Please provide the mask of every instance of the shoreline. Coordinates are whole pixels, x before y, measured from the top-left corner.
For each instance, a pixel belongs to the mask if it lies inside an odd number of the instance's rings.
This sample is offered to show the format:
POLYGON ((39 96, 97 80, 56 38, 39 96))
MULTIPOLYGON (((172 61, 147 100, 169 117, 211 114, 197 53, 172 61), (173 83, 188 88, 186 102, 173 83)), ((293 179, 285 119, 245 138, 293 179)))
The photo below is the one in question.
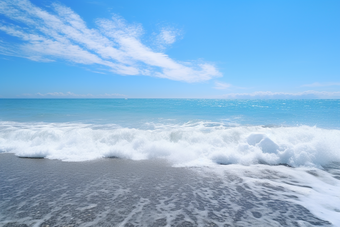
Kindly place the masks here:
MULTIPOLYGON (((205 168, 172 167, 163 160, 152 160, 136 161, 121 159, 104 159, 82 162, 64 162, 56 160, 19 158, 10 153, 0 154, 0 180, 2 200, 0 200, 0 224, 7 227, 22 224, 29 226, 54 226, 58 225, 79 226, 252 226, 295 226, 311 225, 332 226, 328 221, 320 219, 314 215, 305 207, 294 201, 299 200, 298 195, 291 194, 288 188, 274 185, 275 180, 290 181, 281 171, 287 171, 290 167, 280 166, 265 168, 260 166, 246 167, 222 167, 218 173, 205 168), (253 184, 251 179, 259 181, 253 184)), ((307 189, 301 185, 301 190, 307 189)))

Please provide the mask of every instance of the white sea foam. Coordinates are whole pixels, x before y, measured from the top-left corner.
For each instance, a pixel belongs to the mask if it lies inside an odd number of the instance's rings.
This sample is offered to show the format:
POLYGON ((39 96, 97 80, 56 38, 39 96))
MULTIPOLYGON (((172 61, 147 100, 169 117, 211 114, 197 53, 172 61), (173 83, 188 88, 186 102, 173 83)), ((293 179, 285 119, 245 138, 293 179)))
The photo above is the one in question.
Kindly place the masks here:
MULTIPOLYGON (((247 184, 256 197, 260 198, 261 193, 266 192, 274 193, 280 201, 288 201, 299 204, 305 207, 320 219, 329 221, 335 226, 340 226, 339 211, 340 213, 340 181, 336 179, 329 173, 316 168, 305 167, 299 168, 288 168, 284 166, 274 166, 254 165, 250 167, 239 165, 228 165, 221 168, 205 168, 206 171, 198 170, 202 174, 210 171, 218 174, 222 177, 226 174, 230 174, 241 177, 245 185, 247 184)), ((226 189, 230 187, 230 183, 222 181, 226 185, 226 189)))
POLYGON ((192 165, 210 165, 211 163, 248 165, 260 163, 273 164, 287 164, 294 167, 303 166, 309 166, 320 167, 329 163, 340 161, 340 130, 332 130, 306 126, 284 127, 241 126, 227 127, 221 124, 202 122, 193 124, 173 125, 154 125, 147 129, 123 128, 116 125, 100 125, 65 123, 23 123, 2 121, 0 125, 0 152, 10 152, 22 157, 41 157, 66 161, 84 161, 107 157, 116 157, 136 160, 158 158, 163 158, 171 162, 175 165, 183 166, 192 165))

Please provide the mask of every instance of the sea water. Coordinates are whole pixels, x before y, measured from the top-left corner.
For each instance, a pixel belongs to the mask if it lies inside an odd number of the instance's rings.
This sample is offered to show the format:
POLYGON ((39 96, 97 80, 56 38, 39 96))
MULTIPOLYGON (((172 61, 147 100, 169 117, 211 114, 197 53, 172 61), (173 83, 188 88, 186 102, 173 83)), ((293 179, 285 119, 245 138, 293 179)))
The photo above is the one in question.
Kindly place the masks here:
POLYGON ((41 157, 66 161, 83 161, 112 156, 136 160, 155 158, 164 158, 176 165, 185 165, 190 163, 203 164, 217 163, 222 164, 287 164, 291 166, 314 166, 319 168, 332 162, 340 161, 340 100, 223 100, 201 99, 15 99, 0 99, 0 151, 27 157, 41 157))
MULTIPOLYGON (((339 227, 340 224, 340 100, 225 100, 203 99, 0 99, 0 153, 12 153, 20 157, 55 159, 70 162, 79 162, 114 157, 130 160, 164 160, 174 168, 192 168, 202 176, 213 174, 226 189, 232 187, 226 175, 231 174, 245 182, 254 194, 259 195, 270 188, 283 201, 303 206, 318 218, 339 227)), ((302 221, 297 216, 298 226, 312 226, 314 222, 302 221)), ((198 193, 207 193, 207 200, 212 192, 203 192, 197 187, 198 193)), ((241 206, 236 201, 234 206, 241 206)), ((259 215, 266 218, 266 214, 259 215)))

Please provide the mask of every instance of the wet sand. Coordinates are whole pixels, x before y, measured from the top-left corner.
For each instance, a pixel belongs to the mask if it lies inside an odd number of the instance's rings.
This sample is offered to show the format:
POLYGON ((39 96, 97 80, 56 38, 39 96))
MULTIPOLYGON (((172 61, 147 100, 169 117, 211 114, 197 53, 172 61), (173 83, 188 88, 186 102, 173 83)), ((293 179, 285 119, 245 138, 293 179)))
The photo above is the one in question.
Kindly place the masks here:
MULTIPOLYGON (((315 216, 306 208, 294 202, 294 196, 286 192, 285 197, 278 195, 287 189, 269 184, 261 185, 262 190, 255 190, 238 175, 226 172, 218 175, 200 168, 176 168, 161 160, 134 161, 119 159, 103 159, 85 162, 64 162, 55 160, 19 158, 12 154, 0 154, 0 225, 5 227, 14 226, 162 226, 331 226, 330 223, 315 216)), ((268 172, 260 177, 281 177, 277 172, 268 172)))

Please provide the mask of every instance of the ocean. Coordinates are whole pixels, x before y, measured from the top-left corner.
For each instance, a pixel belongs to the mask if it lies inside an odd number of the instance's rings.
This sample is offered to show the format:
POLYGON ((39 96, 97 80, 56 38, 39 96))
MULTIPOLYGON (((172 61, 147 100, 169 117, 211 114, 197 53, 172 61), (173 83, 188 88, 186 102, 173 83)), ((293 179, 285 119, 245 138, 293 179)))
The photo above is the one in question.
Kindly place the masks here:
POLYGON ((233 100, 211 99, 0 99, 0 224, 4 226, 203 226, 340 226, 340 100, 233 100))

